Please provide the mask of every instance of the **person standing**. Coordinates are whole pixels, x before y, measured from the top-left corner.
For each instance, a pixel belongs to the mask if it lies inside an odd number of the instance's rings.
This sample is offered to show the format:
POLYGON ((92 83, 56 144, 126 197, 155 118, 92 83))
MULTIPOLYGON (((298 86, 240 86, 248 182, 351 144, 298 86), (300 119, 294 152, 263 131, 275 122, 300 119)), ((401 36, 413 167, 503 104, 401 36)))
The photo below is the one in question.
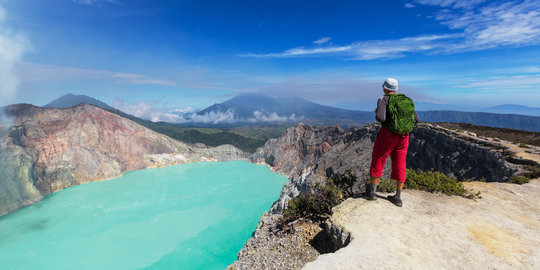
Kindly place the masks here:
POLYGON ((370 189, 367 195, 367 200, 377 200, 376 189, 382 175, 384 166, 389 155, 390 156, 392 166, 391 179, 397 180, 396 189, 396 195, 388 196, 388 200, 397 206, 402 207, 401 193, 406 179, 406 157, 409 144, 409 134, 419 120, 418 116, 414 108, 414 102, 409 98, 403 94, 395 94, 398 89, 398 81, 393 78, 387 78, 382 85, 384 95, 379 98, 377 104, 375 111, 377 121, 383 124, 377 135, 373 148, 370 172, 370 180, 371 184, 370 189))

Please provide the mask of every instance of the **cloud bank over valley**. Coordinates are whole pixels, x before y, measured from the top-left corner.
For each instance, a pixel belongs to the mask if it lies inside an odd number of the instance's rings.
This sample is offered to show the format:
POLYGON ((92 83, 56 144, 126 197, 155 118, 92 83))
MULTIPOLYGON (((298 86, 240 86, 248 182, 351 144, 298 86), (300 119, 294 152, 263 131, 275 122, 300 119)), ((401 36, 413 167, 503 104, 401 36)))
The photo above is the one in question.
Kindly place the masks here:
POLYGON ((265 112, 258 110, 253 111, 252 116, 248 117, 239 117, 237 113, 231 109, 224 111, 210 111, 200 115, 199 110, 192 107, 188 107, 181 109, 167 110, 143 101, 136 104, 127 104, 122 101, 117 101, 113 103, 113 107, 128 114, 155 122, 165 122, 183 124, 191 123, 214 124, 252 123, 292 122, 300 121, 304 117, 293 114, 289 115, 280 115, 275 112, 265 112))

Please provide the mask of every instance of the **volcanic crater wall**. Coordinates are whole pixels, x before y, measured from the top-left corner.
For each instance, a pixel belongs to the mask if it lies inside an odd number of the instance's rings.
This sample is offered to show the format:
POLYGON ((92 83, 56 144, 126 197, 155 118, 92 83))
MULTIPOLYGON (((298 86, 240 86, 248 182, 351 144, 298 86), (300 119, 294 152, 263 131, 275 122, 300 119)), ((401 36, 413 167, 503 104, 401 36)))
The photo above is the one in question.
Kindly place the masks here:
POLYGON ((7 107, 7 113, 14 118, 13 124, 7 129, 3 127, 0 131, 0 216, 42 199, 44 195, 72 186, 88 182, 113 178, 120 176, 126 171, 200 161, 225 160, 245 158, 245 153, 230 145, 209 148, 202 144, 188 145, 152 131, 134 122, 91 105, 85 104, 65 109, 45 109, 26 104, 20 104, 7 107))
MULTIPOLYGON (((358 178, 355 190, 359 192, 364 190, 370 166, 372 149, 380 124, 370 124, 360 128, 342 129, 338 127, 317 128, 300 124, 285 131, 282 137, 270 140, 249 158, 252 162, 265 163, 271 166, 274 171, 288 176, 289 180, 284 186, 279 200, 275 202, 271 209, 271 213, 279 213, 284 209, 288 200, 302 192, 310 190, 312 184, 316 182, 323 182, 336 173, 341 173, 349 168, 353 170, 358 178)), ((428 170, 433 169, 455 177, 461 180, 467 179, 493 181, 506 181, 512 176, 520 173, 520 166, 509 162, 504 157, 504 151, 492 145, 456 134, 450 131, 431 124, 420 124, 410 136, 410 144, 407 159, 408 168, 428 170)), ((390 169, 390 160, 387 161, 383 177, 389 177, 390 169)))

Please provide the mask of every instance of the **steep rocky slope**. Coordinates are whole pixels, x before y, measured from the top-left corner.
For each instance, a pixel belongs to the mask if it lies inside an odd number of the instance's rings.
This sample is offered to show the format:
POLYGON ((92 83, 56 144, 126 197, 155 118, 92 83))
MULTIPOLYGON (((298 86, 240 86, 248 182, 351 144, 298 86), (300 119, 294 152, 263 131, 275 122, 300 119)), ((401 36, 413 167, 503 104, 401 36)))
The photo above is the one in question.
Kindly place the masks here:
POLYGON ((7 106, 6 113, 14 118, 10 128, 0 128, 0 204, 0 216, 40 200, 45 195, 72 186, 88 182, 113 178, 120 176, 126 171, 191 162, 217 160, 239 159, 246 157, 243 152, 229 145, 212 148, 208 148, 202 144, 194 145, 187 145, 150 130, 131 121, 91 105, 83 104, 68 109, 45 109, 25 104, 7 106))
MULTIPOLYGON (((345 130, 338 127, 317 128, 301 124, 287 130, 281 138, 269 140, 266 144, 250 157, 251 162, 265 163, 271 166, 274 171, 288 176, 290 181, 285 184, 279 200, 272 206, 271 213, 280 213, 287 201, 301 192, 309 190, 313 182, 324 181, 326 178, 350 168, 354 171, 358 178, 357 191, 364 189, 371 160, 371 152, 379 127, 376 123, 359 128, 353 128, 345 130)), ((434 169, 462 180, 469 179, 492 181, 507 181, 510 177, 524 173, 524 168, 520 165, 511 162, 504 157, 509 154, 505 146, 462 134, 430 124, 420 124, 411 135, 407 161, 408 168, 429 170, 434 169)), ((389 176, 390 162, 387 162, 384 175, 389 176)))

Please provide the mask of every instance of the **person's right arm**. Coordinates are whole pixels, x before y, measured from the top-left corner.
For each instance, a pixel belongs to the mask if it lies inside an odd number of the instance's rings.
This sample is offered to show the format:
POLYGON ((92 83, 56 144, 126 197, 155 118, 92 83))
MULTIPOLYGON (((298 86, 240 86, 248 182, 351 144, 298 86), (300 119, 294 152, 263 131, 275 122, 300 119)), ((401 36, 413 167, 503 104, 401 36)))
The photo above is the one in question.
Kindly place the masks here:
POLYGON ((386 120, 386 115, 387 103, 388 99, 384 96, 379 98, 377 103, 377 107, 375 111, 375 117, 377 121, 382 123, 383 122, 386 120))

